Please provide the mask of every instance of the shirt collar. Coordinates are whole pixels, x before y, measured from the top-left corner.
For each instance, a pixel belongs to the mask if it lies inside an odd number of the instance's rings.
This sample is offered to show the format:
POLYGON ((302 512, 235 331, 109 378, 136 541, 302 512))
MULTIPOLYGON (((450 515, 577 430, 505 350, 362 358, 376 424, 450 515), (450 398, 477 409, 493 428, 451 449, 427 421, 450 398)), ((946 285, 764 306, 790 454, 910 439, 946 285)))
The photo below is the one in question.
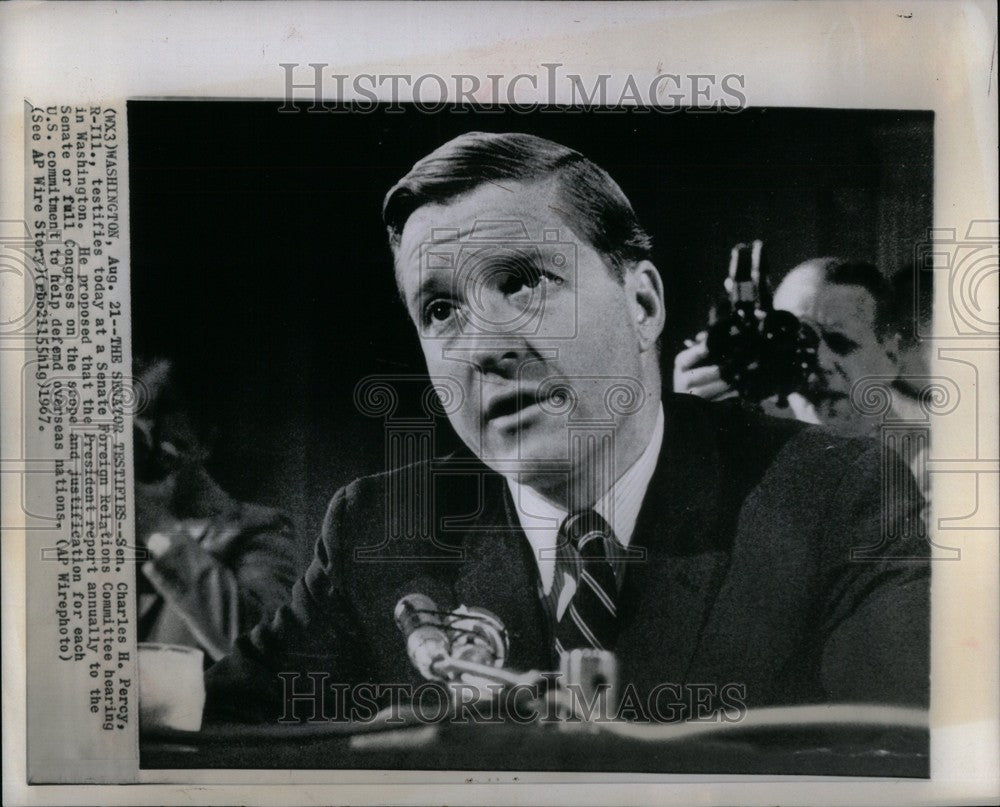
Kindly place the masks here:
MULTIPOLYGON (((640 457, 621 475, 607 492, 594 504, 594 508, 611 526, 618 541, 625 547, 629 546, 643 501, 656 467, 662 445, 664 430, 664 412, 661 404, 649 443, 640 457)), ((554 556, 551 550, 557 545, 558 531, 568 512, 547 500, 531 487, 518 482, 513 474, 506 479, 521 526, 534 551, 534 556, 538 564, 544 591, 550 590, 554 571, 554 556)))

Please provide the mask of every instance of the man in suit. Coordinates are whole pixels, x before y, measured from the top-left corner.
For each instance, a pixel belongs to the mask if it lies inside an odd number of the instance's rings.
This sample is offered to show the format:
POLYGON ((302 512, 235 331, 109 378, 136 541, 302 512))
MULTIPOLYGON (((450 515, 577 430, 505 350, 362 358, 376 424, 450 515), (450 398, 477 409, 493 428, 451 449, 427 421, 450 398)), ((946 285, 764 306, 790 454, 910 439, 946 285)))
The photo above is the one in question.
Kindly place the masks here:
POLYGON ((688 396, 662 396, 658 342, 664 323, 663 286, 650 257, 650 242, 625 195, 608 174, 572 149, 530 135, 469 133, 446 144, 419 162, 387 195, 384 210, 400 293, 417 329, 429 371, 451 423, 469 451, 359 479, 333 496, 312 564, 272 621, 261 624, 207 675, 210 713, 272 718, 283 711, 281 673, 319 674, 331 685, 420 682, 392 618, 398 597, 413 592, 428 594, 445 610, 461 604, 489 609, 504 622, 510 638, 509 667, 555 670, 560 652, 583 646, 614 650, 623 682, 643 698, 668 686, 736 684, 748 705, 841 701, 926 704, 928 688, 928 551, 906 530, 920 502, 882 503, 879 448, 863 440, 846 441, 793 421, 780 421, 688 396), (427 525, 399 538, 402 523, 427 525))

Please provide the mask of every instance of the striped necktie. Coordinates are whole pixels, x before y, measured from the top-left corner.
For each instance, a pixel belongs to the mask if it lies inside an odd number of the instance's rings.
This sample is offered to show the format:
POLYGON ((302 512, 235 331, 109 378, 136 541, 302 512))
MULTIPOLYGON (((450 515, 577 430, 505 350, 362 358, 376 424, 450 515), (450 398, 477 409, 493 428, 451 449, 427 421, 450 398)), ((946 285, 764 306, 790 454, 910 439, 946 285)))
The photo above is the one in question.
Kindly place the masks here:
MULTIPOLYGON (((576 648, 612 649, 617 635, 617 588, 609 552, 616 539, 609 524, 594 510, 587 510, 569 515, 560 527, 555 579, 562 582, 564 575, 569 575, 575 582, 575 592, 561 616, 557 615, 555 647, 561 653, 576 648)), ((562 587, 556 586, 556 597, 562 587)))

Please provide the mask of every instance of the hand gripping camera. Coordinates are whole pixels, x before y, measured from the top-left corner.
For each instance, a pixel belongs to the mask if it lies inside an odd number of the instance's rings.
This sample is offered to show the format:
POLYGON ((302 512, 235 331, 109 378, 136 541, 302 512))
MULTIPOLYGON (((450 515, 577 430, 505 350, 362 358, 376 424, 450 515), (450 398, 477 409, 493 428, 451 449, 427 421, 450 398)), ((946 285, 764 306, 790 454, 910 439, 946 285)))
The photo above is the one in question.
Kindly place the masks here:
POLYGON ((788 393, 808 389, 811 377, 818 375, 817 352, 819 340, 815 331, 788 311, 773 310, 771 296, 765 278, 761 240, 756 240, 750 245, 740 243, 732 248, 728 276, 724 283, 728 300, 714 307, 710 313, 707 339, 708 363, 719 366, 722 379, 735 389, 742 400, 755 404, 777 395, 777 406, 786 407, 788 393))

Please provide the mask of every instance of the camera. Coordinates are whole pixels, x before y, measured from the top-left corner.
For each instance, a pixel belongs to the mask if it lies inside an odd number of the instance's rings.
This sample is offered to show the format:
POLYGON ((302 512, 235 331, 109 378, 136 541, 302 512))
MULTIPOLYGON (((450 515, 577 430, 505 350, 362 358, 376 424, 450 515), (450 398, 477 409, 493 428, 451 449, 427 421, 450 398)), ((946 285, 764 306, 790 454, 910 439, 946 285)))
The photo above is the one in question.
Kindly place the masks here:
POLYGON ((740 242, 732 248, 728 275, 724 283, 728 297, 710 310, 707 334, 708 363, 718 365, 722 379, 735 389, 743 401, 755 404, 777 395, 777 406, 786 407, 789 393, 806 390, 819 373, 817 355, 819 338, 815 331, 789 312, 773 309, 763 258, 763 242, 756 240, 749 245, 740 242))

